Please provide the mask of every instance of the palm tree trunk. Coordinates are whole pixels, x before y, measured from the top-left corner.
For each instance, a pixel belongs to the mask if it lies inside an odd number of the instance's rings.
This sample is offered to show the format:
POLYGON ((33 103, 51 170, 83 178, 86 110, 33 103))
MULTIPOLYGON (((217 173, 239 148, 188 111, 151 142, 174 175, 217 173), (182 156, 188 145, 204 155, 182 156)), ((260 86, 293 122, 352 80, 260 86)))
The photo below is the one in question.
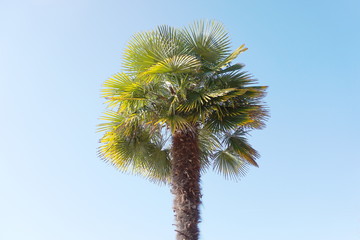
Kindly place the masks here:
POLYGON ((174 208, 176 224, 177 240, 198 240, 199 236, 199 231, 198 224, 200 220, 200 213, 199 209, 201 201, 200 176, 200 155, 197 132, 184 130, 180 131, 176 131, 173 135, 172 152, 172 192, 174 195, 174 208))

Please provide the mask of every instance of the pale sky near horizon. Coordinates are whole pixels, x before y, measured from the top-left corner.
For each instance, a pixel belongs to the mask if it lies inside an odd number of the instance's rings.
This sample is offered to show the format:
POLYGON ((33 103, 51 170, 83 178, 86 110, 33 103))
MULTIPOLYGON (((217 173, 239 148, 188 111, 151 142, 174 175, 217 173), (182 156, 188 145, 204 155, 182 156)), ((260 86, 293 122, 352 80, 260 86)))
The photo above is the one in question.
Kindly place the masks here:
POLYGON ((213 19, 223 22, 229 32, 234 48, 244 43, 249 49, 235 61, 246 64, 246 70, 253 74, 261 84, 269 86, 268 95, 265 99, 270 109, 271 116, 266 129, 253 132, 249 142, 263 155, 259 160, 260 168, 251 168, 247 176, 237 183, 210 172, 204 175, 202 182, 203 195, 201 233, 201 240, 239 239, 254 240, 360 240, 360 234, 360 106, 360 31, 360 2, 355 0, 333 1, 318 0, 308 1, 263 0, 243 1, 155 1, 17 0, 0 0, 0 211, 0 240, 160 240, 176 239, 173 228, 172 197, 168 187, 155 185, 140 177, 120 173, 97 157, 96 150, 100 136, 95 130, 105 106, 100 96, 101 85, 110 76, 120 70, 121 55, 127 41, 136 32, 150 30, 162 24, 180 27, 199 19, 213 19))

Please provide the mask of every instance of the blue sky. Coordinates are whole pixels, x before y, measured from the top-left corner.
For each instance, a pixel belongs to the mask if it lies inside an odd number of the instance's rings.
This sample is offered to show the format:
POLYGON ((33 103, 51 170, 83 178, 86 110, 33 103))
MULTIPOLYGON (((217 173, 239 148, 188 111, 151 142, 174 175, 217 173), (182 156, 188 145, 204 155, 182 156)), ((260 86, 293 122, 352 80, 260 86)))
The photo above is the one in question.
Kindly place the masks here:
POLYGON ((264 85, 269 85, 269 93, 266 99, 272 115, 265 130, 253 132, 250 141, 261 154, 260 169, 252 168, 247 176, 239 182, 232 182, 210 172, 202 177, 203 196, 201 234, 202 240, 236 239, 259 240, 317 240, 360 239, 360 155, 359 151, 360 115, 359 103, 360 55, 360 2, 355 0, 333 1, 259 1, 143 1, 30 0, 26 1, 2 0, 0 4, 0 103, 1 107, 0 132, 0 240, 80 240, 116 239, 139 240, 174 239, 171 195, 168 187, 155 185, 139 177, 119 173, 113 168, 96 157, 99 135, 95 130, 105 106, 100 96, 100 89, 104 80, 120 70, 121 55, 126 43, 133 33, 152 29, 161 24, 182 27, 198 19, 215 19, 224 23, 229 32, 235 47, 245 43, 249 50, 237 59, 264 85))

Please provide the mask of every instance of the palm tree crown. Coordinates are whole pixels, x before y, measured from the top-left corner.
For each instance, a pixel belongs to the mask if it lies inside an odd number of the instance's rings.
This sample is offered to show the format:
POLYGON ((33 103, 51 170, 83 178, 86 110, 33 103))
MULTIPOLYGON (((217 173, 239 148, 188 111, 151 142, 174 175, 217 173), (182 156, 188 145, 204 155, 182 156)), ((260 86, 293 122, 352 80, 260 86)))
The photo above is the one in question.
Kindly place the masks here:
POLYGON ((232 64, 233 60, 241 53, 247 50, 243 45, 231 53, 229 37, 222 24, 213 21, 207 22, 200 21, 184 29, 162 26, 153 31, 136 34, 129 43, 124 55, 124 71, 114 75, 105 82, 102 94, 106 99, 110 109, 102 119, 107 122, 100 124, 99 130, 106 132, 101 140, 100 155, 120 170, 142 175, 156 182, 169 182, 171 169, 170 137, 176 130, 197 128, 199 132, 199 144, 201 155, 201 169, 205 170, 211 166, 218 172, 228 177, 236 178, 244 174, 248 165, 257 166, 256 160, 259 156, 258 152, 250 146, 246 139, 246 134, 249 130, 262 128, 267 117, 267 112, 261 101, 265 94, 266 86, 252 86, 257 82, 251 75, 243 70, 243 64, 232 64))

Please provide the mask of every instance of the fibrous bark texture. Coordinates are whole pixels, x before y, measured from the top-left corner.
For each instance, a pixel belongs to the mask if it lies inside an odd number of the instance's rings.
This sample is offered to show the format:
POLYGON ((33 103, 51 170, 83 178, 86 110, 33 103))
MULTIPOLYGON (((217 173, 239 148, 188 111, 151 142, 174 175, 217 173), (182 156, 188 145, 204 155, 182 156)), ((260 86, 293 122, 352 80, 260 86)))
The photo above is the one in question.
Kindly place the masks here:
POLYGON ((183 131, 177 131, 173 134, 172 153, 172 192, 174 195, 174 208, 176 224, 177 240, 198 240, 199 236, 199 231, 198 224, 200 220, 200 213, 199 209, 201 201, 200 176, 200 154, 198 140, 198 134, 193 131, 181 130, 183 131))

